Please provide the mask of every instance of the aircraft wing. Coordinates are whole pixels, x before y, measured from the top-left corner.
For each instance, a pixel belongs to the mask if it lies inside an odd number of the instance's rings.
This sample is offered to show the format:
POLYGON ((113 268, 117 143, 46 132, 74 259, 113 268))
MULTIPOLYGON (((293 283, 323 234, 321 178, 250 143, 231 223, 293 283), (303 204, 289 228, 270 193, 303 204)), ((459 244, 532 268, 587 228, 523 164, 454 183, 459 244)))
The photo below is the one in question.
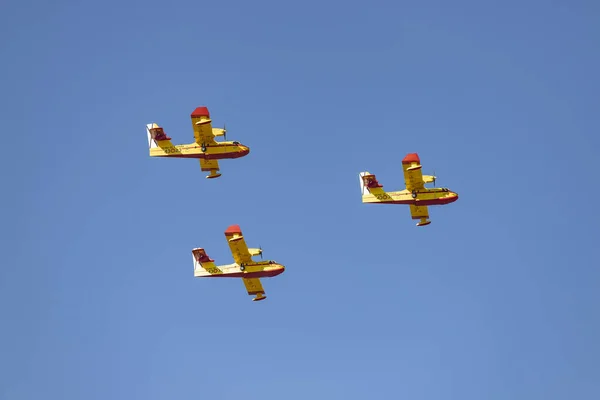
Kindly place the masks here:
POLYGON ((217 160, 213 160, 199 159, 200 163, 201 170, 204 171, 215 171, 219 170, 219 165, 217 160))
POLYGON ((406 189, 412 192, 414 190, 420 190, 424 189, 425 182, 422 173, 420 160, 417 153, 411 153, 406 156, 402 161, 402 165, 404 174, 406 189))
POLYGON ((191 115, 193 130, 194 132, 195 142, 200 145, 208 145, 215 144, 218 142, 215 141, 212 126, 212 120, 210 119, 210 115, 206 107, 197 107, 191 115))
POLYGON ((422 218, 429 219, 428 208, 427 206, 418 206, 410 204, 410 210, 412 219, 424 219, 422 218))
POLYGON ((231 252, 235 262, 240 265, 244 263, 248 263, 252 262, 252 257, 247 246, 241 230, 239 225, 233 225, 228 227, 225 233, 231 252))
POLYGON ((243 280, 244 284, 249 295, 264 295, 265 293, 263 287, 259 278, 252 278, 248 279, 246 278, 241 279, 243 280))

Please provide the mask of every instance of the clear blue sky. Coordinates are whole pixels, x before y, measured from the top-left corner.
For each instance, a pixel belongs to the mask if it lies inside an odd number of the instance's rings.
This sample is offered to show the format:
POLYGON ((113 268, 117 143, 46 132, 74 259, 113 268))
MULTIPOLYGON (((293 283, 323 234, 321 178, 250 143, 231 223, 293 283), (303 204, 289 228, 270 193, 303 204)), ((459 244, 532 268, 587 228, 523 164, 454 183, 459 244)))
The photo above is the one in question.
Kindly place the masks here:
POLYGON ((600 61, 600 5, 593 1, 474 1, 386 2, 174 1, 52 2, 7 0, 0 7, 0 119, 3 133, 2 264, 0 271, 0 400, 212 399, 402 399, 419 400, 600 399, 600 301, 598 184, 600 61), (208 105, 217 128, 226 122, 229 137, 252 147, 247 158, 222 162, 222 178, 207 181, 195 160, 150 159, 144 124, 157 121, 178 144, 193 141, 189 114, 198 105, 208 105), (408 152, 419 152, 425 173, 437 172, 438 184, 459 192, 459 202, 430 209, 432 225, 417 229, 407 207, 362 205, 357 173, 369 169, 390 190, 403 188, 401 160, 408 152), (218 263, 233 262, 222 232, 233 223, 241 225, 249 246, 262 246, 267 257, 287 265, 285 274, 263 281, 269 299, 254 304, 240 280, 195 280, 190 249, 203 246, 218 263))

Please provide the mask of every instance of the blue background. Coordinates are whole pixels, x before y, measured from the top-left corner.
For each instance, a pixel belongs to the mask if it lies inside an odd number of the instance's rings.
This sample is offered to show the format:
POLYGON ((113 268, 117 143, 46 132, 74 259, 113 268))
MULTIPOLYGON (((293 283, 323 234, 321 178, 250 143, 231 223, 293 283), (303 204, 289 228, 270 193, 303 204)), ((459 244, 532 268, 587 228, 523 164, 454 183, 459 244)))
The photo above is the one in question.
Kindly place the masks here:
POLYGON ((592 1, 472 1, 386 2, 172 1, 52 2, 8 0, 0 5, 1 75, 3 259, 0 271, 0 399, 285 399, 325 398, 348 399, 600 399, 599 262, 598 168, 600 5, 592 1), (221 161, 222 178, 208 181, 195 160, 149 158, 144 124, 157 121, 177 144, 193 141, 189 114, 199 105, 208 105, 215 127, 228 126, 228 140, 238 140, 252 148, 247 158, 221 161), (437 172, 439 185, 459 192, 460 200, 448 206, 430 208, 431 226, 416 228, 406 206, 361 204, 358 172, 374 172, 387 191, 403 189, 401 160, 408 152, 419 152, 425 173, 437 172), (195 280, 190 249, 203 246, 217 263, 233 262, 223 232, 231 224, 240 224, 250 247, 263 246, 265 257, 287 265, 285 274, 262 281, 269 299, 254 304, 240 280, 195 280))

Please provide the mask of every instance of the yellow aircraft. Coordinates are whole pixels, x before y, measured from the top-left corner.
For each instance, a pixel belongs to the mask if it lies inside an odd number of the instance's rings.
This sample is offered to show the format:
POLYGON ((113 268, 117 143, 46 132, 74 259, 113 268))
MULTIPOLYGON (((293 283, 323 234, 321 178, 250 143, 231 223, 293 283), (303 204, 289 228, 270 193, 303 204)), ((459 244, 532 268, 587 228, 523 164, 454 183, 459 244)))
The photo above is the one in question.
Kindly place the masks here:
POLYGON ((248 248, 246 244, 239 225, 230 225, 225 232, 226 238, 235 262, 231 264, 216 266, 213 259, 208 256, 203 248, 196 248, 192 250, 195 277, 222 278, 242 278, 249 295, 257 295, 251 300, 258 301, 266 299, 265 292, 259 278, 264 277, 274 277, 284 272, 285 267, 273 260, 259 261, 260 262, 253 261, 252 256, 262 255, 262 248, 248 248))
POLYGON ((376 176, 368 172, 361 172, 359 175, 363 203, 404 204, 410 205, 410 210, 412 219, 420 219, 416 226, 424 226, 430 224, 429 215, 427 206, 436 205, 443 205, 451 203, 458 199, 458 194, 446 188, 426 188, 424 185, 431 182, 435 185, 436 176, 428 175, 422 175, 420 159, 417 153, 410 153, 402 160, 406 189, 394 192, 387 192, 383 190, 383 186, 377 182, 376 176))
POLYGON ((202 171, 210 171, 210 175, 205 178, 215 178, 220 177, 218 159, 225 159, 237 158, 245 156, 249 153, 249 147, 243 145, 236 141, 226 141, 219 142, 215 141, 215 137, 222 136, 226 139, 226 129, 212 128, 210 116, 207 107, 198 107, 192 112, 191 117, 195 140, 195 144, 173 145, 170 138, 165 133, 162 127, 155 123, 147 124, 147 133, 149 145, 149 152, 151 157, 199 158, 200 166, 202 171))

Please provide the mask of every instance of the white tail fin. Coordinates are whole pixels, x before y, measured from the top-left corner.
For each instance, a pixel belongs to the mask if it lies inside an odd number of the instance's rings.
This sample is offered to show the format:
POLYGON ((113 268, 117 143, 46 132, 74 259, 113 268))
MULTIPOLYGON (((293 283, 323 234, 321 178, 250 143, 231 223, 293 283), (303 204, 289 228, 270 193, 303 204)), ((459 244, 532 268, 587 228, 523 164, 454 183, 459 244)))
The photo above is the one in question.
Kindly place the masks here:
POLYGON ((372 175, 369 172, 365 171, 366 172, 361 172, 359 175, 360 186, 361 190, 361 195, 365 195, 369 193, 368 188, 365 187, 364 181, 363 177, 368 175, 372 175))
POLYGON ((156 123, 146 124, 147 135, 149 146, 149 148, 153 148, 158 147, 155 141, 152 136, 150 129, 159 127, 158 126, 156 123))

